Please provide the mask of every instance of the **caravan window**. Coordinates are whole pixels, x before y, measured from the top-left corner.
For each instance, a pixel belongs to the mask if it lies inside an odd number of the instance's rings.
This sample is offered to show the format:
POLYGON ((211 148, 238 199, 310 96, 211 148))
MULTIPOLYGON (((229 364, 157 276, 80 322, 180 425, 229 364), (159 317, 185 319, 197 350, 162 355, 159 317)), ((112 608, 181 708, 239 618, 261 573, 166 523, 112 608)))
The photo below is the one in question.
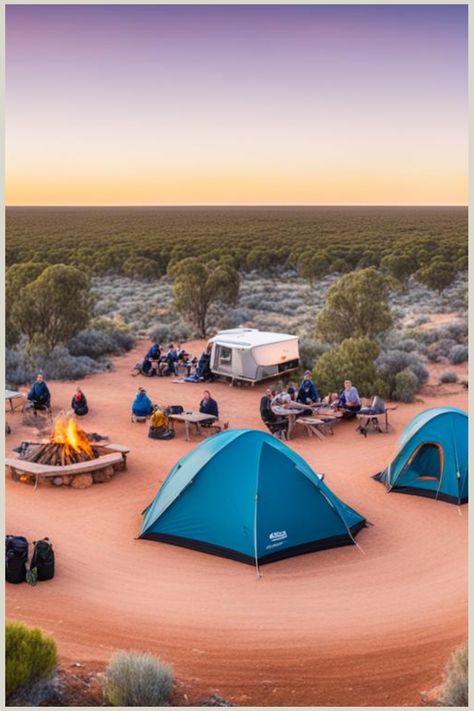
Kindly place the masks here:
POLYGON ((232 350, 223 346, 219 346, 218 351, 218 364, 220 365, 229 366, 232 362, 232 350))

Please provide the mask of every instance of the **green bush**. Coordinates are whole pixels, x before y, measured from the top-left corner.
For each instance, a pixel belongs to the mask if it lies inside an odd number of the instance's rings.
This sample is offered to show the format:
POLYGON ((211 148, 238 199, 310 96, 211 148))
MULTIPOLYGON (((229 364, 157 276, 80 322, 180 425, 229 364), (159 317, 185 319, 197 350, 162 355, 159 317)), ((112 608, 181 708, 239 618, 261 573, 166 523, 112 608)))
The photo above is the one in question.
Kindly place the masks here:
POLYGON ((328 289, 325 307, 319 315, 317 323, 317 331, 321 338, 329 343, 341 343, 344 339, 366 337, 371 339, 387 330, 392 326, 393 320, 388 301, 390 285, 389 280, 375 269, 371 267, 362 270, 351 272, 342 277, 328 289))
POLYGON ((29 628, 23 624, 14 622, 6 624, 6 638, 5 642, 6 654, 5 676, 6 680, 6 697, 10 695, 22 686, 50 674, 57 664, 57 650, 55 641, 51 638, 47 637, 37 628, 29 628))
POLYGON ((465 644, 455 649, 445 669, 445 677, 440 696, 438 700, 440 706, 468 707, 468 651, 467 642, 465 644))
POLYGON ((330 392, 339 392, 342 388, 345 379, 350 379, 357 388, 361 396, 370 397, 376 394, 387 398, 387 387, 376 368, 374 362, 379 353, 379 346, 367 338, 351 338, 343 341, 341 345, 321 355, 313 371, 313 375, 320 392, 324 395, 330 392))
POLYGON ((394 400, 410 403, 415 401, 416 394, 419 386, 419 382, 417 377, 410 368, 406 368, 395 375, 395 386, 392 393, 392 396, 394 400))
POLYGON ((150 654, 119 652, 112 656, 111 660, 105 672, 104 681, 104 696, 112 706, 158 706, 167 705, 174 681, 174 674, 172 668, 150 654))

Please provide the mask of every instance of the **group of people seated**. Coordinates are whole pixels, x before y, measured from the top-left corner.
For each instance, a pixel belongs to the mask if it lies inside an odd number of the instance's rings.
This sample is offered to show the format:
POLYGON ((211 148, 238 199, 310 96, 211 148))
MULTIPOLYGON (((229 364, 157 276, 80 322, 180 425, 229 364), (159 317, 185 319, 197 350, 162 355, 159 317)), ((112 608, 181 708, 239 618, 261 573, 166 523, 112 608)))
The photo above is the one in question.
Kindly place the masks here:
MULTIPOLYGON (((47 384, 40 372, 28 393, 27 398, 28 402, 35 412, 43 410, 51 411, 51 394, 47 384)), ((86 397, 80 387, 77 387, 71 401, 71 408, 76 416, 83 416, 87 414, 89 410, 86 397)))
POLYGON ((268 387, 260 402, 260 414, 263 421, 271 432, 280 438, 287 438, 289 420, 281 412, 282 408, 298 410, 295 415, 299 417, 315 414, 318 410, 327 410, 341 413, 343 418, 353 418, 361 409, 362 403, 357 389, 350 380, 345 380, 343 387, 339 393, 331 393, 322 400, 320 393, 312 378, 312 371, 305 371, 303 379, 297 390, 291 385, 286 391, 276 392, 268 387), (307 408, 300 406, 307 404, 307 408))
POLYGON ((177 376, 180 366, 184 371, 186 376, 185 380, 189 382, 206 381, 211 379, 210 360, 210 351, 209 347, 199 358, 191 355, 178 343, 176 347, 172 343, 168 345, 166 352, 161 348, 159 344, 154 343, 146 354, 142 362, 135 365, 135 370, 147 376, 168 376, 172 375, 177 376))
MULTIPOLYGON (((140 419, 149 417, 153 418, 151 422, 152 426, 158 426, 158 417, 161 423, 161 412, 165 417, 168 413, 168 408, 163 408, 158 405, 153 403, 143 387, 139 386, 132 404, 132 416, 140 419)), ((219 417, 219 410, 217 401, 213 399, 209 390, 205 390, 199 405, 199 412, 202 414, 210 415, 209 419, 200 421, 200 425, 206 427, 212 427, 217 430, 220 430, 220 426, 216 424, 219 417)), ((183 408, 179 407, 179 411, 183 412, 183 408)))

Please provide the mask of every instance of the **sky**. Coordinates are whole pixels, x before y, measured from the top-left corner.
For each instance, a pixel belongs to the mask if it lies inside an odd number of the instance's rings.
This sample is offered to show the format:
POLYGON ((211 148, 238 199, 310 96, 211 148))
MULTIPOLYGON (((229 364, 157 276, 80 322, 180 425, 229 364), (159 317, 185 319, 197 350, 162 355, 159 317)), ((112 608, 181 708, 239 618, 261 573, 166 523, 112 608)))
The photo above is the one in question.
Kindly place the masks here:
POLYGON ((201 5, 6 5, 6 204, 16 205, 467 205, 468 148, 467 5, 201 5))

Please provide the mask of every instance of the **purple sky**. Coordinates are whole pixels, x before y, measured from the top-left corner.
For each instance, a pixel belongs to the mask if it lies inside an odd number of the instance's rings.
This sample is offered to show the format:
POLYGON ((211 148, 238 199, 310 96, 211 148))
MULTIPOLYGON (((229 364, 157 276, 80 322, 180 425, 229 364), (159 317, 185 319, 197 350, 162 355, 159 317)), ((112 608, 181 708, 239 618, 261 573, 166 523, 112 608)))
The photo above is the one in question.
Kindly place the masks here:
POLYGON ((208 6, 119 5, 105 6, 7 5, 7 202, 11 204, 135 204, 244 203, 465 204, 467 197, 467 6, 446 5, 342 6, 208 6))

